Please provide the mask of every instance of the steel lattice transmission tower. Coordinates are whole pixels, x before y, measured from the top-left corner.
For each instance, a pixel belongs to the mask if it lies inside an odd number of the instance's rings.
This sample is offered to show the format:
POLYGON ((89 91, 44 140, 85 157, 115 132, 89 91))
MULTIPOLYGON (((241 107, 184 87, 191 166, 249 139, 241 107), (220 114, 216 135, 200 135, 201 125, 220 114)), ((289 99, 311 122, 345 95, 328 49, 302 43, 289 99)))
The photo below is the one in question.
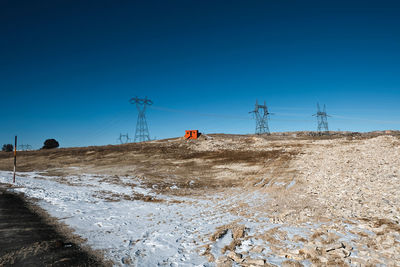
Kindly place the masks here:
POLYGON ((257 100, 256 99, 255 109, 248 113, 254 113, 254 114, 256 121, 256 129, 255 134, 270 134, 268 123, 268 119, 270 114, 266 105, 266 103, 264 100, 264 105, 259 105, 257 100))
POLYGON ((20 150, 25 151, 27 151, 32 150, 32 146, 28 144, 22 144, 18 146, 20 150))
POLYGON ((135 134, 134 141, 135 142, 150 141, 150 136, 147 124, 145 114, 147 104, 149 106, 153 104, 151 100, 146 97, 143 99, 137 98, 139 97, 135 97, 129 100, 131 104, 136 104, 137 109, 138 111, 138 115, 135 134))
POLYGON ((326 107, 324 103, 323 111, 321 111, 319 103, 317 103, 317 113, 312 116, 317 116, 318 126, 317 131, 320 133, 324 132, 328 133, 329 131, 327 117, 329 117, 326 112, 326 107))
POLYGON ((122 144, 126 144, 130 142, 131 140, 131 139, 128 134, 129 133, 125 134, 126 135, 120 133, 120 135, 118 139, 117 140, 118 143, 122 144))

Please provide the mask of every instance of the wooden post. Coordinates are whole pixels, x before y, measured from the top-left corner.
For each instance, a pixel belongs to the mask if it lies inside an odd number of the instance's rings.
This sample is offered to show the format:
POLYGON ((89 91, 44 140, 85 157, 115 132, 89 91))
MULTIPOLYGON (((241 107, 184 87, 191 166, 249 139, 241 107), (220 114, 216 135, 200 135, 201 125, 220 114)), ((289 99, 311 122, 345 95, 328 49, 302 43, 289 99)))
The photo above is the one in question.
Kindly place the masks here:
POLYGON ((17 136, 15 136, 15 140, 14 153, 14 170, 13 179, 13 183, 15 183, 16 173, 16 163, 17 147, 17 136))

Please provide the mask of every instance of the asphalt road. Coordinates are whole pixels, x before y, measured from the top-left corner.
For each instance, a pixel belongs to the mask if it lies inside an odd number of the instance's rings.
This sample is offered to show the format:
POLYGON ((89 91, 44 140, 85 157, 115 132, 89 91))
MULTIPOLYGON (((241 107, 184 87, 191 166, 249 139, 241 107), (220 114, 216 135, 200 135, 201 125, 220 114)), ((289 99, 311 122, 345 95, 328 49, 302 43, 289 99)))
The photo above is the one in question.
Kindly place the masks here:
POLYGON ((56 231, 55 227, 47 224, 43 218, 31 210, 28 205, 21 196, 13 194, 0 190, 0 266, 102 266, 103 264, 84 251, 78 246, 72 243, 67 242, 65 237, 56 231))

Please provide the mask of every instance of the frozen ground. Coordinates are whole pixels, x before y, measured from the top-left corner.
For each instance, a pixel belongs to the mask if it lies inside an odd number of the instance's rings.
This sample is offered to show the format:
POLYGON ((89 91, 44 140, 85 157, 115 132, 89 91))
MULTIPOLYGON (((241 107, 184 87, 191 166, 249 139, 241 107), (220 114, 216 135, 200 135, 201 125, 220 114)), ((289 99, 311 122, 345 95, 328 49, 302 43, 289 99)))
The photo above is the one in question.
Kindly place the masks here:
MULTIPOLYGON (((77 234, 87 239, 88 244, 94 248, 104 250, 106 257, 112 259, 116 265, 154 266, 158 264, 189 266, 207 264, 207 259, 199 255, 201 248, 201 235, 210 232, 222 222, 221 218, 217 216, 212 217, 202 215, 211 211, 207 201, 198 201, 187 204, 178 202, 191 200, 185 199, 172 199, 160 196, 163 202, 157 202, 137 200, 124 200, 123 195, 131 196, 138 192, 144 195, 153 195, 148 190, 141 187, 139 181, 128 177, 124 179, 128 182, 126 186, 117 185, 101 182, 102 176, 87 175, 67 177, 70 184, 60 183, 57 177, 42 176, 37 173, 24 173, 18 175, 16 185, 21 187, 13 190, 24 193, 29 197, 38 199, 40 206, 75 230, 77 234), (115 199, 105 199, 108 195, 115 199)), ((0 182, 7 183, 11 180, 11 173, 1 172, 0 182)))
MULTIPOLYGON (((253 202, 259 204, 267 201, 267 196, 259 192, 224 195, 215 194, 206 198, 173 197, 153 194, 149 189, 142 187, 140 181, 132 177, 122 177, 118 184, 103 182, 105 176, 88 174, 79 176, 59 177, 44 176, 37 172, 18 173, 14 191, 23 193, 30 198, 37 199, 40 206, 50 214, 71 227, 79 235, 87 240, 87 244, 104 252, 106 258, 111 259, 115 265, 152 266, 216 266, 237 257, 236 261, 242 265, 261 264, 265 262, 280 264, 287 259, 284 255, 272 255, 265 242, 261 239, 251 237, 259 231, 273 230, 281 225, 269 223, 268 217, 256 216, 257 220, 239 215, 248 209, 243 204, 252 205, 253 202), (134 198, 138 194, 142 199, 134 198), (243 254, 248 254, 246 258, 243 254)), ((0 183, 10 183, 13 173, 1 171, 0 176, 0 183)), ((303 235, 303 229, 286 228, 289 233, 303 235)), ((295 242, 287 242, 295 247, 295 242)), ((302 261, 307 265, 308 261, 302 261)))

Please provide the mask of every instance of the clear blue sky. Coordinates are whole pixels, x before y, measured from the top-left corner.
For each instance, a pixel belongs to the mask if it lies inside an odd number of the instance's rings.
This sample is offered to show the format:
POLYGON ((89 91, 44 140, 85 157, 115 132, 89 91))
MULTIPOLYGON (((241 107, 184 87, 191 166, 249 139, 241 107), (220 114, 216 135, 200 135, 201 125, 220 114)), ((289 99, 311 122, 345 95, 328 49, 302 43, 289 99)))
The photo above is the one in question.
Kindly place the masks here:
POLYGON ((0 144, 11 143, 16 133, 21 141, 38 149, 46 138, 56 138, 63 147, 114 144, 120 133, 128 133, 133 137, 136 123, 137 111, 129 102, 130 97, 148 97, 154 101, 154 108, 148 109, 147 116, 151 137, 164 138, 184 135, 184 129, 196 129, 208 133, 254 133, 255 123, 248 111, 252 110, 256 99, 267 102, 271 112, 277 113, 269 121, 271 131, 316 130, 315 107, 317 102, 327 104, 330 130, 369 131, 383 129, 400 129, 400 1, 394 1, 194 1, 60 1, 32 1, 0 0, 0 63, 1 113, 0 144))

